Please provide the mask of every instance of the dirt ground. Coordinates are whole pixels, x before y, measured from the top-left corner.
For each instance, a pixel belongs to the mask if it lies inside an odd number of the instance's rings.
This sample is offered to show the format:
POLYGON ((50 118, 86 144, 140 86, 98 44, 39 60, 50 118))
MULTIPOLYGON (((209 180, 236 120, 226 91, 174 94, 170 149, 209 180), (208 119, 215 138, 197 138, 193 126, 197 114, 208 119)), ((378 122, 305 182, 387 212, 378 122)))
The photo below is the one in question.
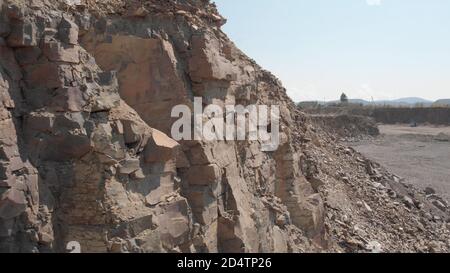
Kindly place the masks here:
POLYGON ((423 189, 429 187, 435 189, 437 193, 450 202, 450 141, 450 127, 443 127, 421 126, 414 128, 404 125, 379 125, 381 135, 373 140, 365 140, 348 144, 369 158, 381 164, 393 173, 403 178, 409 183, 423 189))

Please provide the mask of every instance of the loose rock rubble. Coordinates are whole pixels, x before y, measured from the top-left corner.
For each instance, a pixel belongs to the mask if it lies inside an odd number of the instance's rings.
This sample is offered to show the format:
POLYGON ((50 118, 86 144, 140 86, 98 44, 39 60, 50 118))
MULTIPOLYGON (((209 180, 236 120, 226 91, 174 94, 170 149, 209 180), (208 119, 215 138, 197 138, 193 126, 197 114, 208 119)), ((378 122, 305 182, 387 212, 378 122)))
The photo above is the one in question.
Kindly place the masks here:
MULTIPOLYGON (((335 245, 331 246, 332 251, 341 252, 448 252, 450 240, 448 226, 449 216, 448 205, 443 199, 435 195, 435 190, 430 188, 423 191, 416 189, 401 178, 389 173, 378 164, 367 159, 352 149, 340 144, 335 144, 332 150, 325 148, 311 150, 311 161, 320 171, 314 178, 321 181, 319 192, 323 194, 326 208, 326 226, 335 245)), ((321 132, 326 136, 328 132, 321 132)))
POLYGON ((309 117, 313 123, 315 125, 335 136, 340 138, 341 141, 350 142, 366 139, 372 139, 380 134, 378 127, 374 119, 364 116, 355 115, 347 114, 310 114, 309 117))
POLYGON ((239 51, 219 28, 227 21, 218 14, 215 6, 206 0, 136 1, 1 0, 0 32, 0 252, 64 252, 68 242, 78 241, 84 252, 280 252, 352 251, 373 252, 448 251, 447 203, 428 190, 427 195, 418 192, 351 149, 337 144, 331 135, 311 125, 308 118, 296 108, 277 79, 239 51), (229 104, 275 104, 281 107, 281 146, 276 152, 263 152, 261 143, 254 141, 227 142, 175 141, 168 136, 173 120, 170 116, 172 107, 179 104, 192 105, 193 96, 201 96, 206 103, 229 104))

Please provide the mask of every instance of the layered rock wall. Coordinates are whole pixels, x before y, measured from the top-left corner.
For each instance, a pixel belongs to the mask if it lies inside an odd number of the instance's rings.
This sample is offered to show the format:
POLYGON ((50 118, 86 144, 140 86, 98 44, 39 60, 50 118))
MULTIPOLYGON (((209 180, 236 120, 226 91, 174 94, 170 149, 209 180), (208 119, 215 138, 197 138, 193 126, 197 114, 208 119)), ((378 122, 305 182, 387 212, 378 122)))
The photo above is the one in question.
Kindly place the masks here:
POLYGON ((142 251, 147 252, 253 252, 296 251, 309 247, 308 238, 320 244, 323 240, 323 203, 299 169, 302 156, 293 142, 300 141, 301 128, 292 128, 293 120, 300 119, 277 79, 261 69, 237 49, 219 29, 224 20, 207 1, 168 1, 167 6, 153 1, 127 7, 126 13, 103 14, 90 2, 68 7, 64 2, 30 1, 8 1, 2 4, 1 58, 2 124, 2 176, 0 210, 0 246, 3 251, 19 251, 28 252, 63 251, 68 241, 80 242, 83 251, 94 252, 142 251), (179 104, 192 105, 194 97, 202 97, 205 104, 276 104, 281 106, 283 143, 277 152, 262 152, 262 144, 257 141, 226 142, 186 141, 178 143, 168 137, 173 120, 170 116, 172 107, 179 104))

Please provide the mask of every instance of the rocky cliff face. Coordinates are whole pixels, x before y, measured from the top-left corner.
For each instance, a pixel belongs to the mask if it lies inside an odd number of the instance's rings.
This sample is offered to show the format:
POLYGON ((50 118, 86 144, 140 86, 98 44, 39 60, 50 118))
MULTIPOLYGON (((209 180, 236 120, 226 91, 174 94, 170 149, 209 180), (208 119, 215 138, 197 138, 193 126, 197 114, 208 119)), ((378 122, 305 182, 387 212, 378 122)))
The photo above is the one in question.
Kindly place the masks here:
MULTIPOLYGON (((372 182, 365 161, 358 162, 355 153, 334 144, 331 138, 319 135, 303 114, 296 109, 278 80, 240 52, 219 28, 226 22, 207 0, 90 1, 0 0, 1 11, 0 30, 0 153, 0 252, 64 252, 68 242, 77 241, 84 252, 294 252, 332 250, 339 251, 366 249, 365 239, 358 246, 341 243, 356 237, 353 233, 343 235, 335 220, 346 212, 365 210, 355 203, 355 198, 371 198, 374 194, 357 191, 343 182, 354 178, 356 186, 372 182), (259 141, 224 142, 188 141, 177 142, 169 137, 173 120, 170 115, 172 107, 179 104, 192 105, 194 97, 202 97, 206 104, 275 104, 281 107, 281 144, 276 152, 264 152, 259 141), (343 160, 349 161, 339 176, 336 172, 343 160), (340 195, 349 202, 333 202, 340 195)), ((379 217, 394 200, 384 200, 374 214, 379 217)), ((395 235, 382 224, 369 237, 378 239, 380 231, 395 235)), ((386 250, 402 250, 403 245, 389 241, 386 250)), ((402 207, 400 217, 409 218, 406 208, 402 207)), ((392 240, 388 235, 378 240, 392 240)), ((367 228, 375 226, 368 220, 367 228)), ((424 231, 423 238, 432 236, 424 231)))

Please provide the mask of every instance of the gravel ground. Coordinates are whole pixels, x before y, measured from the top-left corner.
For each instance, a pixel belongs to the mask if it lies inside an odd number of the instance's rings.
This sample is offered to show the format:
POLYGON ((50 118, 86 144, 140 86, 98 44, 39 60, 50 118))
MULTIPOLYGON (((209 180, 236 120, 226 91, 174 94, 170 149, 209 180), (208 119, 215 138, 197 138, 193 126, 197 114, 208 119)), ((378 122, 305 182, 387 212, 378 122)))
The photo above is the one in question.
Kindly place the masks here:
POLYGON ((450 142, 441 140, 443 133, 445 140, 445 135, 450 136, 450 127, 437 127, 425 126, 414 128, 404 125, 382 125, 380 128, 381 135, 373 140, 366 140, 348 144, 367 157, 381 164, 391 172, 406 179, 406 182, 423 189, 429 187, 435 189, 437 193, 450 202, 450 142))

